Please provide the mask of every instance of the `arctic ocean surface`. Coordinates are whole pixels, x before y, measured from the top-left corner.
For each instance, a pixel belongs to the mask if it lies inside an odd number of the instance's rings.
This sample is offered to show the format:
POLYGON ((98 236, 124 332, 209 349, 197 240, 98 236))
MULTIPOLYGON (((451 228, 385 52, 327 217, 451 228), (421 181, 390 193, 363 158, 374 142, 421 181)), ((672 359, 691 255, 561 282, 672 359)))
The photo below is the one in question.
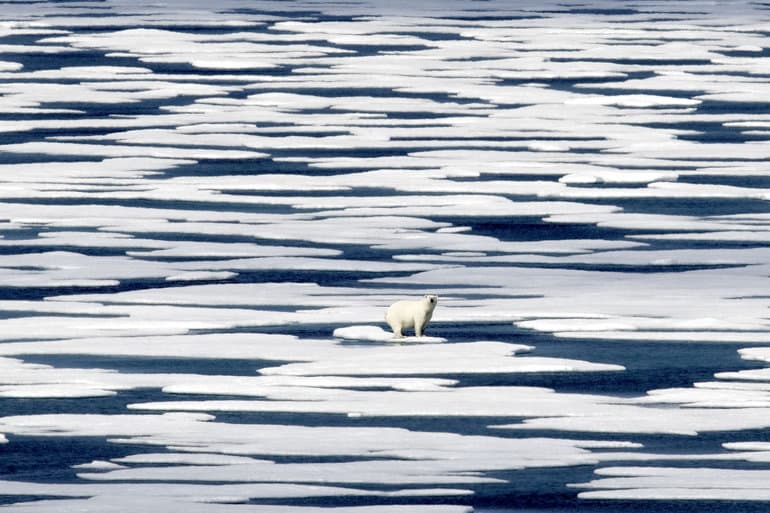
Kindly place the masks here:
POLYGON ((12 512, 315 513, 492 513, 765 512, 770 500, 770 6, 759 1, 370 1, 253 0, 138 2, 126 0, 5 1, 0 8, 0 510, 12 512), (383 317, 389 304, 425 294, 440 296, 427 336, 393 340, 383 317))

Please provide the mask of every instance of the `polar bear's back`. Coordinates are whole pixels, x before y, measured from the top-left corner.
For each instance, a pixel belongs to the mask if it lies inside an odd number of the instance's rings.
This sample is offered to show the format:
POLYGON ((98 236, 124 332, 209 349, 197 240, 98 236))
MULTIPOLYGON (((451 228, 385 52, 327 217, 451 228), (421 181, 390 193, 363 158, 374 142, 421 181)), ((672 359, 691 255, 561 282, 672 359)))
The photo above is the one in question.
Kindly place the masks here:
POLYGON ((412 327, 413 325, 416 312, 424 310, 424 307, 421 300, 402 300, 394 303, 387 309, 385 319, 388 324, 391 324, 396 321, 405 327, 412 327))

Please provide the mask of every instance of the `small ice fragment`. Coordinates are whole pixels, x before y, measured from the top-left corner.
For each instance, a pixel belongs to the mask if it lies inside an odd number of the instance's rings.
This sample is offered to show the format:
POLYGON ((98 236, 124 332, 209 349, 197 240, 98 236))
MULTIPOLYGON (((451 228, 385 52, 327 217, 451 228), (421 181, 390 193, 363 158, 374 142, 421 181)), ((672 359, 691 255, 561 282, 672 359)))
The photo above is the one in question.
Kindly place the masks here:
POLYGON ((194 272, 187 272, 167 277, 166 277, 165 281, 202 281, 225 280, 235 277, 237 273, 225 271, 219 272, 196 271, 194 272))

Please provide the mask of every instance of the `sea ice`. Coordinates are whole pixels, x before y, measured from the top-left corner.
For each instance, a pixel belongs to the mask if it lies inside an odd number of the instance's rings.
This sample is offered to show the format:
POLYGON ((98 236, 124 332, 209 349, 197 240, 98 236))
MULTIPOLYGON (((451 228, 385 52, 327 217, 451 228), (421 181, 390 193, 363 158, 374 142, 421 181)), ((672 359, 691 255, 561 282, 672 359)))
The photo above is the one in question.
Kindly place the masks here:
POLYGON ((179 281, 183 282, 196 281, 209 281, 226 280, 231 279, 237 276, 237 273, 225 271, 217 272, 195 271, 188 272, 166 277, 165 281, 179 281))
MULTIPOLYGON (((343 3, 226 2, 214 9, 186 0, 175 8, 115 0, 96 8, 85 4, 6 2, 0 30, 8 60, 0 62, 0 132, 7 134, 0 171, 1 354, 0 365, 0 396, 31 401, 66 397, 81 414, 34 414, 0 418, 0 443, 14 443, 17 437, 89 437, 160 452, 103 460, 83 454, 76 483, 3 481, 0 494, 51 498, 2 507, 11 511, 113 511, 322 513, 303 502, 359 501, 373 506, 335 508, 344 513, 394 512, 461 513, 468 507, 448 505, 486 484, 504 487, 506 473, 527 468, 675 461, 682 467, 599 467, 596 481, 582 486, 584 498, 769 499, 763 469, 729 469, 736 462, 770 462, 764 441, 725 443, 724 450, 655 454, 634 441, 638 434, 688 435, 768 428, 769 369, 718 368, 714 380, 632 396, 497 384, 524 374, 615 372, 622 381, 625 369, 597 354, 588 359, 522 354, 534 348, 486 333, 501 331, 557 353, 560 348, 593 347, 589 339, 650 342, 682 341, 698 351, 700 342, 767 343, 769 217, 764 213, 768 116, 755 107, 768 97, 765 14, 758 4, 717 5, 656 2, 630 8, 606 1, 591 9, 538 2, 486 2, 469 9, 465 0, 343 3), (453 335, 394 345, 379 324, 387 304, 416 290, 436 291, 446 299, 434 325, 453 335), (246 376, 78 368, 79 354, 169 365, 176 359, 244 360, 246 376), (452 433, 457 425, 432 418, 477 417, 502 429, 483 436, 452 433), (366 417, 420 417, 421 431, 373 426, 366 417), (531 438, 532 431, 598 433, 605 441, 531 438), (88 396, 131 408, 135 414, 90 414, 88 396), (280 413, 285 425, 242 422, 233 412, 280 413), (296 425, 308 418, 340 427, 296 425), (59 363, 39 366, 22 360, 35 357, 59 363)), ((762 365, 770 360, 766 347, 751 347, 739 354, 762 365)))
POLYGON ((578 488, 592 490, 580 492, 579 497, 586 499, 622 499, 645 500, 654 499, 677 500, 757 500, 768 501, 770 497, 765 482, 768 477, 767 471, 708 467, 704 468, 629 467, 609 467, 596 470, 599 478, 588 483, 573 485, 578 488))
POLYGON ((333 336, 342 339, 385 342, 410 342, 435 343, 446 342, 446 338, 425 336, 418 337, 410 336, 395 339, 392 333, 385 330, 378 326, 351 326, 334 329, 333 336))

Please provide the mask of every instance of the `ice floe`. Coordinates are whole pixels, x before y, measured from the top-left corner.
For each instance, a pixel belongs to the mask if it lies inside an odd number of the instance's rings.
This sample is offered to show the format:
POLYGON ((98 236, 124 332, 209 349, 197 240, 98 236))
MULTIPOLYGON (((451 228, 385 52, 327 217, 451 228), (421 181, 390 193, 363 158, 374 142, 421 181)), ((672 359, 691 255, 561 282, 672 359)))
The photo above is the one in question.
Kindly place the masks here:
POLYGON ((627 499, 706 500, 731 500, 750 501, 754 500, 767 501, 770 496, 764 482, 767 478, 767 470, 743 470, 713 467, 689 469, 665 467, 609 467, 596 470, 599 478, 591 482, 574 486, 588 491, 582 491, 579 496, 586 499, 627 499))
POLYGON ((73 468, 78 470, 93 471, 109 471, 126 468, 122 465, 108 461, 99 460, 95 460, 89 463, 74 465, 73 464, 73 468))
POLYGON ((446 342, 446 338, 425 336, 417 337, 403 337, 399 339, 395 339, 392 332, 389 332, 378 326, 352 326, 335 329, 332 336, 343 339, 368 341, 389 342, 414 342, 431 343, 446 342))
MULTIPOLYGON (((187 501, 181 501, 165 494, 121 496, 118 502, 110 493, 88 499, 59 499, 34 501, 35 512, 53 513, 66 509, 76 508, 85 513, 94 513, 103 512, 108 508, 117 513, 129 513, 134 511, 160 508, 169 513, 235 513, 239 512, 252 513, 323 513, 328 507, 266 505, 246 504, 248 498, 241 496, 221 496, 195 503, 187 501)), ((388 505, 341 507, 334 508, 341 513, 373 513, 377 512, 394 513, 472 513, 472 507, 448 504, 438 505, 410 505, 388 505)), ((4 507, 10 511, 29 511, 30 507, 25 503, 19 503, 4 507)), ((145 488, 144 493, 149 492, 145 488)))
POLYGON ((309 363, 300 363, 262 369, 262 374, 315 375, 369 375, 392 374, 414 375, 480 373, 587 371, 603 370, 608 371, 622 370, 621 366, 537 357, 509 357, 515 353, 527 350, 528 346, 489 342, 405 345, 401 346, 374 347, 369 350, 350 350, 339 358, 309 363))
POLYGON ((227 280, 236 277, 237 273, 226 271, 216 272, 196 271, 192 271, 170 276, 165 278, 166 281, 208 281, 227 280))

